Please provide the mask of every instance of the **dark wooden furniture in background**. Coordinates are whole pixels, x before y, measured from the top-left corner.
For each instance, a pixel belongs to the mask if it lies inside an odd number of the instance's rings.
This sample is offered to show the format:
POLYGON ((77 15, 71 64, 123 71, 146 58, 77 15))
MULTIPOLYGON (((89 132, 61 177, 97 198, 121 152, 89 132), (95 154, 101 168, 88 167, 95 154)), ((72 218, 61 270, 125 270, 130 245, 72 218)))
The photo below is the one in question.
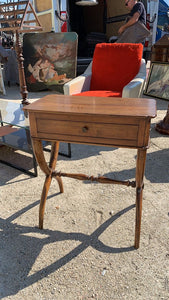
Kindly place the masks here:
MULTIPOLYGON (((154 62, 168 62, 169 64, 169 34, 166 34, 153 45, 152 50, 151 61, 154 62)), ((168 108, 166 115, 162 121, 161 121, 155 126, 156 130, 162 134, 164 134, 169 135, 169 105, 168 108)))
POLYGON ((15 1, 8 3, 0 4, 0 20, 1 26, 0 31, 11 33, 14 33, 16 36, 16 43, 15 48, 17 55, 19 74, 20 87, 22 98, 22 104, 29 104, 29 101, 27 99, 27 93, 28 95, 27 88, 25 78, 24 69, 24 65, 23 63, 24 59, 22 53, 22 48, 19 36, 20 33, 40 31, 42 31, 42 28, 40 23, 37 17, 34 9, 30 1, 15 1))
POLYGON ((163 120, 162 120, 158 123, 156 124, 155 128, 158 132, 162 134, 169 135, 169 106, 168 104, 168 109, 166 114, 163 120))
POLYGON ((154 62, 169 62, 169 34, 166 34, 161 38, 152 46, 151 53, 151 61, 154 62))
POLYGON ((135 237, 135 248, 139 247, 141 224, 142 201, 143 191, 143 181, 147 149, 149 144, 149 134, 151 118, 156 117, 156 101, 151 99, 114 98, 69 96, 59 95, 49 95, 23 108, 29 112, 30 129, 35 156, 40 167, 46 176, 41 199, 39 213, 39 228, 43 229, 43 220, 46 200, 52 178, 55 178, 58 182, 61 194, 63 191, 63 186, 61 176, 65 177, 69 177, 81 180, 89 180, 104 183, 109 183, 122 184, 128 186, 136 187, 136 214, 135 237), (60 141, 75 143, 102 145, 104 146, 133 148, 137 148, 136 181, 119 181, 103 177, 99 177, 87 176, 83 174, 76 174, 64 173, 55 171, 60 141), (50 161, 48 166, 43 153, 42 140, 52 141, 52 148, 50 161))

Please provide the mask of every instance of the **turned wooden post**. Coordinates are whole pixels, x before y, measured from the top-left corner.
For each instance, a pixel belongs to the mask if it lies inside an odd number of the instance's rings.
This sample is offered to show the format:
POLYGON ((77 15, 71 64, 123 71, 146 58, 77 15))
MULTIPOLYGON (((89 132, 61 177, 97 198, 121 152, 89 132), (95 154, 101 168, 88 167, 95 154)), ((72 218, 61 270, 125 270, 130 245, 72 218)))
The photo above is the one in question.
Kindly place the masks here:
POLYGON ((19 33, 38 31, 42 31, 43 30, 35 11, 30 1, 31 0, 26 0, 28 1, 22 1, 22 3, 19 1, 11 1, 8 3, 1 3, 0 5, 1 19, 1 23, 5 24, 5 26, 1 27, 0 28, 0 32, 12 32, 16 34, 16 49, 18 65, 19 73, 20 90, 22 97, 22 104, 25 105, 30 103, 27 99, 27 93, 28 95, 27 89, 24 70, 24 63, 23 65, 24 60, 22 52, 22 48, 21 44, 19 40, 19 33))
POLYGON ((26 105, 30 103, 27 99, 28 92, 27 89, 25 77, 24 68, 24 60, 22 52, 22 47, 19 38, 19 33, 20 32, 16 31, 16 49, 18 65, 19 75, 20 90, 22 97, 22 104, 26 105))

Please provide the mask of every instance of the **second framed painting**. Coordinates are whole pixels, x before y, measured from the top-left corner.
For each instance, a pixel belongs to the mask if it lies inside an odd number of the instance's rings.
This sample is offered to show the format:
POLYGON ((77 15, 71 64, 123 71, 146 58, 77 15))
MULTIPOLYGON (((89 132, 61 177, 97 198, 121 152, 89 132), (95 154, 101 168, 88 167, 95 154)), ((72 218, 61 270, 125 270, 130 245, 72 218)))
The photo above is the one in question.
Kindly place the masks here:
POLYGON ((146 95, 161 99, 165 100, 169 100, 169 63, 153 62, 152 63, 150 69, 148 78, 146 86, 144 93, 146 95))

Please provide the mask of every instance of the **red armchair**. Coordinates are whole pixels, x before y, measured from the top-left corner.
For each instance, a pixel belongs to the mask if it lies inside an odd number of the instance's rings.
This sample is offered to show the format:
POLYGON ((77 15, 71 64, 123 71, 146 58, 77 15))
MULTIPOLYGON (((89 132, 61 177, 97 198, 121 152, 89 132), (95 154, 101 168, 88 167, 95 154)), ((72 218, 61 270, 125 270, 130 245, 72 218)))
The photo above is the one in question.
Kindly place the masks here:
POLYGON ((71 95, 75 94, 83 96, 116 97, 140 97, 142 92, 146 77, 146 68, 145 61, 142 57, 143 49, 143 44, 119 43, 102 43, 96 45, 94 53, 92 62, 83 74, 72 80, 64 85, 64 95, 71 95))

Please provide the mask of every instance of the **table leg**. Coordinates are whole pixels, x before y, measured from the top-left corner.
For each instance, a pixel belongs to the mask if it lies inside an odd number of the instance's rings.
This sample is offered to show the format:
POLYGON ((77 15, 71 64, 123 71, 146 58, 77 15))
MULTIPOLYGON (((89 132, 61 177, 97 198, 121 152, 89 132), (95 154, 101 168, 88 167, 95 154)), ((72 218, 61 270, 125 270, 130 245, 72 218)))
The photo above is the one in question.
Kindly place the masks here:
POLYGON ((139 247, 140 237, 141 225, 142 207, 143 188, 143 181, 145 168, 146 156, 147 149, 138 149, 137 154, 136 173, 136 214, 135 233, 135 242, 134 246, 137 250, 139 247))
MULTIPOLYGON (((57 161, 58 154, 59 148, 59 142, 56 142, 52 143, 51 155, 50 157, 49 168, 45 160, 44 154, 43 152, 43 148, 41 140, 33 139, 33 147, 36 158, 39 165, 41 169, 46 175, 46 177, 43 188, 41 198, 39 210, 39 228, 42 229, 43 229, 43 222, 45 207, 47 197, 51 182, 52 178, 52 174, 55 169, 57 161)), ((62 179, 58 176, 55 177, 58 182, 61 194, 62 192, 63 194, 63 186, 62 179)))

